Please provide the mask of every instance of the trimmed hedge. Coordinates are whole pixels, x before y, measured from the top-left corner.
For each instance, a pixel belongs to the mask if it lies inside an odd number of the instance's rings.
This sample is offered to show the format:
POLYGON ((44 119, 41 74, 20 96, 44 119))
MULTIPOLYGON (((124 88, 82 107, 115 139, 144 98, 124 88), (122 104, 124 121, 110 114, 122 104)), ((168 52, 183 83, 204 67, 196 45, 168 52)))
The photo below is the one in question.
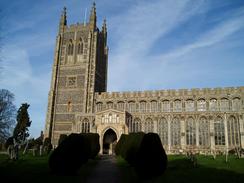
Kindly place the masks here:
POLYGON ((160 175, 166 170, 167 164, 167 156, 163 147, 160 139, 157 133, 150 133, 146 134, 142 132, 137 132, 139 133, 132 133, 128 135, 126 135, 122 134, 120 140, 119 140, 115 149, 116 155, 119 155, 123 157, 131 166, 135 167, 137 173, 143 178, 149 178, 160 175))
POLYGON ((64 140, 69 136, 65 134, 60 134, 58 142, 58 144, 59 146, 62 142, 64 140))
POLYGON ((137 153, 136 158, 135 168, 137 173, 142 177, 144 178, 148 178, 161 175, 166 170, 167 166, 167 156, 161 142, 159 135, 155 133, 147 133, 149 134, 145 134, 143 138, 140 146, 137 153))
POLYGON ((99 145, 99 135, 90 133, 91 134, 71 134, 61 142, 58 146, 52 153, 49 158, 49 166, 53 173, 59 174, 68 175, 76 173, 79 168, 88 161, 89 158, 94 158, 97 154, 98 153, 100 148, 99 145))

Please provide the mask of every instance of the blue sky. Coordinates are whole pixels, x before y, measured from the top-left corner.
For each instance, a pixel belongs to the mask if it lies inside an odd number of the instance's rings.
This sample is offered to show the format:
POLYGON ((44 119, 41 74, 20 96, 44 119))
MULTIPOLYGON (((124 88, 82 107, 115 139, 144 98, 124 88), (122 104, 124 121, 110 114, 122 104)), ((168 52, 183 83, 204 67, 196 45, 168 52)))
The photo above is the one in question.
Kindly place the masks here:
MULTIPOLYGON (((243 86, 244 80, 244 0, 238 0, 122 0, 118 1, 110 0, 96 0, 98 23, 100 28, 103 18, 107 18, 109 54, 108 91, 128 91, 168 89, 243 86)), ((85 8, 89 14, 92 1, 84 0, 44 0, 40 1, 26 0, 1 0, 0 5, 0 20, 2 41, 0 83, 1 88, 7 88, 15 94, 15 102, 18 108, 22 102, 27 102, 31 105, 29 111, 32 122, 30 132, 32 136, 37 137, 44 128, 47 104, 47 99, 50 83, 54 52, 55 40, 57 34, 60 15, 63 7, 67 6, 68 24, 72 24, 84 21, 85 8)))

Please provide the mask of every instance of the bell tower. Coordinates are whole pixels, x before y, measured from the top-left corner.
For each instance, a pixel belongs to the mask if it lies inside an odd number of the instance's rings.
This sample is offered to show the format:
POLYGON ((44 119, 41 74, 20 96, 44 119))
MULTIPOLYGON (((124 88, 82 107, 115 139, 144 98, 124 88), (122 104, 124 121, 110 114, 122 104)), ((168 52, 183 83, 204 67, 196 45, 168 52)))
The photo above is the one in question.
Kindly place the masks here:
POLYGON ((77 121, 80 116, 91 116, 94 115, 94 98, 95 92, 105 92, 107 87, 107 67, 108 55, 106 22, 104 21, 101 32, 97 26, 96 7, 94 2, 90 12, 89 22, 84 24, 82 23, 73 24, 69 26, 67 23, 67 11, 65 7, 61 15, 58 34, 56 38, 56 43, 52 73, 51 84, 48 99, 48 105, 46 118, 45 137, 51 137, 53 145, 57 143, 60 134, 67 134, 80 131, 80 127, 77 121))

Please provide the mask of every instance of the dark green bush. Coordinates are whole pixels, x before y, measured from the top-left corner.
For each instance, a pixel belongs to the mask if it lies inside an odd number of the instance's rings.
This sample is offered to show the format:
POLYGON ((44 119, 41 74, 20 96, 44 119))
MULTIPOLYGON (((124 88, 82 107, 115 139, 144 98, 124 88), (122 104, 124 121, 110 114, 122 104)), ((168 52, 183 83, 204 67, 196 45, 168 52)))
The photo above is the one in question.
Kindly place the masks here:
POLYGON ((89 158, 95 158, 99 152, 100 150, 99 138, 99 134, 95 133, 83 133, 82 135, 84 136, 88 143, 87 146, 89 146, 89 150, 88 155, 89 153, 89 158))
POLYGON ((68 135, 64 134, 60 134, 59 140, 58 141, 58 145, 62 143, 62 141, 68 137, 68 135))
POLYGON ((10 146, 8 145, 13 145, 14 144, 14 140, 13 137, 9 137, 6 141, 4 145, 6 149, 10 146))
POLYGON ((82 164, 86 163, 89 157, 89 155, 86 150, 87 146, 85 139, 81 134, 71 134, 61 142, 57 148, 53 151, 49 159, 49 166, 52 171, 53 172, 59 174, 72 174, 76 173, 79 168, 80 168, 82 164))
POLYGON ((126 153, 125 146, 126 144, 128 139, 128 135, 124 134, 122 134, 118 142, 115 147, 115 154, 118 155, 123 156, 121 157, 125 158, 125 151, 126 153))
POLYGON ((140 176, 141 177, 145 178, 149 178, 163 174, 167 167, 167 156, 163 147, 160 139, 157 133, 149 133, 145 134, 143 138, 140 146, 137 153, 136 158, 136 162, 135 167, 136 171, 140 176))

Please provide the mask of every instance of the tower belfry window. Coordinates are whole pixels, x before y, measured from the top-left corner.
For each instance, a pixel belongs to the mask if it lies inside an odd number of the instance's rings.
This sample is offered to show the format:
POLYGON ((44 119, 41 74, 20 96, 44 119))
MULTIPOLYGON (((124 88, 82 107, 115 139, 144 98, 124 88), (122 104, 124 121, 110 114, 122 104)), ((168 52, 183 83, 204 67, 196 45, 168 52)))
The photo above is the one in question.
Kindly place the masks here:
POLYGON ((80 40, 77 46, 77 54, 80 54, 78 55, 83 54, 83 44, 82 40, 80 40))
POLYGON ((67 55, 68 54, 69 55, 73 55, 73 49, 74 47, 72 41, 71 39, 68 45, 67 55))

